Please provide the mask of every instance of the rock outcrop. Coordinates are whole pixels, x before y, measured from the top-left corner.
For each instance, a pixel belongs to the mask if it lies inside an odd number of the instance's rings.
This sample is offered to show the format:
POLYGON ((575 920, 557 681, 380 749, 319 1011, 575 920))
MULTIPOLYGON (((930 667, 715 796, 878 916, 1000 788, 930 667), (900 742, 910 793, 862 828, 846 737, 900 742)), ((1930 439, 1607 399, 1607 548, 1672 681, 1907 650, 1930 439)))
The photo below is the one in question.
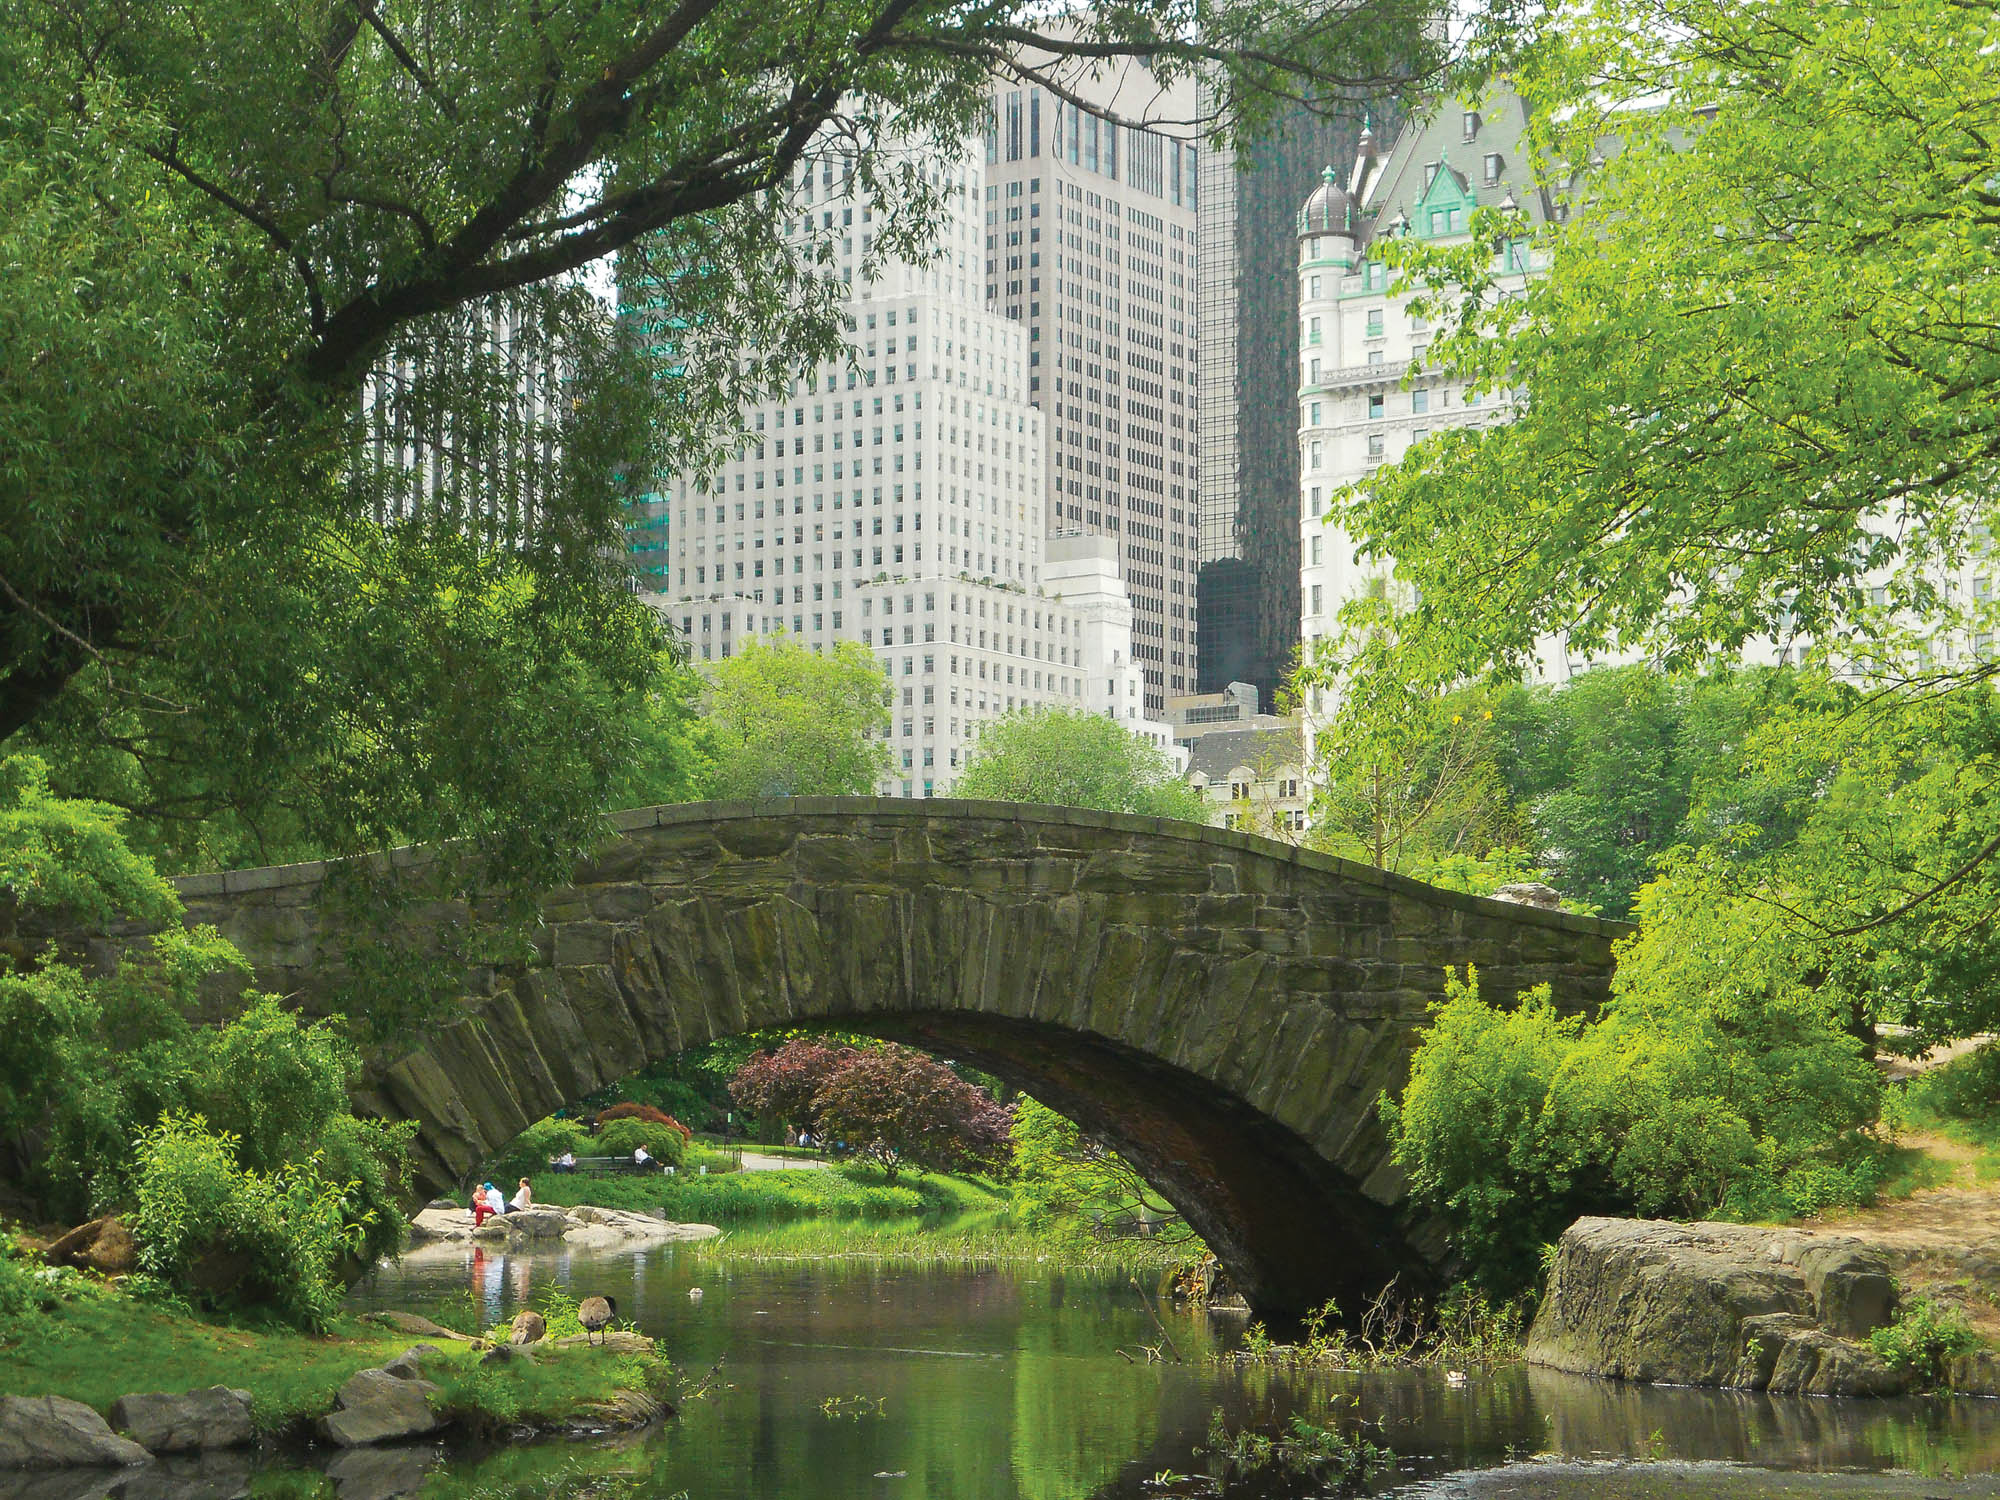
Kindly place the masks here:
POLYGON ((411 1247, 479 1243, 521 1248, 561 1242, 572 1246, 609 1247, 705 1239, 720 1233, 716 1226, 679 1223, 651 1215, 625 1210, 583 1206, 567 1209, 544 1208, 492 1217, 475 1230, 468 1210, 455 1206, 439 1208, 434 1205, 418 1213, 410 1225, 411 1247))
POLYGON ((1525 1353, 1530 1362, 1577 1373, 1656 1383, 1737 1388, 1784 1393, 1856 1396, 1894 1395, 1907 1388, 1907 1377, 1887 1367, 1862 1339, 1894 1318, 1898 1292, 1886 1256, 1854 1237, 1735 1225, 1585 1218, 1565 1232, 1525 1353))
POLYGON ((135 1441, 117 1435, 96 1411, 83 1403, 51 1395, 33 1398, 0 1397, 0 1471, 50 1469, 84 1466, 119 1467, 151 1463, 152 1455, 135 1441))
POLYGON ((42 1256, 48 1265, 95 1271, 104 1275, 124 1275, 136 1268, 138 1242, 120 1217, 114 1215, 99 1218, 73 1228, 46 1247, 42 1256))
POLYGON ((380 1368, 359 1370, 338 1389, 335 1409, 320 1421, 321 1436, 338 1447, 348 1448, 400 1440, 434 1432, 441 1424, 428 1399, 439 1392, 436 1385, 421 1378, 420 1368, 423 1355, 438 1352, 419 1344, 380 1368))
POLYGON ((255 1436, 250 1392, 218 1385, 179 1393, 132 1394, 119 1398, 111 1408, 110 1425, 154 1454, 237 1447, 252 1442, 255 1436))

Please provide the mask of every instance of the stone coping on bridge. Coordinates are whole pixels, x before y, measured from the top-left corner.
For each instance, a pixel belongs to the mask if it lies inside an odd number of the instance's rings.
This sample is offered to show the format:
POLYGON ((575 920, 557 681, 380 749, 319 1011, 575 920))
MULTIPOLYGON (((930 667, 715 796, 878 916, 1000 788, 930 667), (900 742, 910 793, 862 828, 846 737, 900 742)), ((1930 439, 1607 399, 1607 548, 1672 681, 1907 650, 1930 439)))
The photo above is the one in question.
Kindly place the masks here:
MULTIPOLYGON (((1522 923, 1617 939, 1637 930, 1630 923, 1496 900, 1454 891, 1355 861, 1245 832, 1177 820, 1069 807, 1004 801, 939 798, 913 799, 855 796, 783 798, 669 804, 614 812, 606 820, 613 833, 686 823, 709 823, 788 816, 803 818, 833 816, 915 821, 946 815, 995 820, 1090 827, 1168 838, 1275 858, 1470 912, 1503 916, 1522 923)), ((324 860, 175 877, 172 882, 184 899, 237 894, 320 883, 342 860, 324 860)), ((417 868, 434 860, 437 851, 427 846, 410 846, 361 858, 378 869, 417 868)))

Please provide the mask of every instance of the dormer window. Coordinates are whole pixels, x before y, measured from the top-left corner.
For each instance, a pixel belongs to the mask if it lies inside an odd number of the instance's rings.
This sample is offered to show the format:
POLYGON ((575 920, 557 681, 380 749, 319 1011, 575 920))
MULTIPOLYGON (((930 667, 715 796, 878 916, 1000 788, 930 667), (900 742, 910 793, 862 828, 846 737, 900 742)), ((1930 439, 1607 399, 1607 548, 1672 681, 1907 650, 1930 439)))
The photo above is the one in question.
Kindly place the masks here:
POLYGON ((1463 141, 1470 142, 1475 140, 1481 126, 1482 121, 1479 113, 1467 111, 1463 115, 1462 121, 1463 131, 1463 141))
POLYGON ((1439 162, 1429 162, 1424 165, 1423 188, 1427 192, 1435 180, 1440 166, 1439 162))
POLYGON ((1500 153, 1489 153, 1484 156, 1484 184, 1489 186, 1499 185, 1504 164, 1500 153))

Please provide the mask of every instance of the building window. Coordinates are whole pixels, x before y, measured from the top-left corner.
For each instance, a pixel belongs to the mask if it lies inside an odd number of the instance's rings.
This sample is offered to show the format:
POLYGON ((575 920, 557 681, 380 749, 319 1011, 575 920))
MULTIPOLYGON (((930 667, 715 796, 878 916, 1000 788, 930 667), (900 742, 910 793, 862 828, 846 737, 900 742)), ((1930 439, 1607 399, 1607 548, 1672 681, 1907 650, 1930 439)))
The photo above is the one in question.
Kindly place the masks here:
POLYGON ((1500 153, 1489 153, 1484 156, 1484 185, 1495 186, 1500 182, 1503 168, 1503 159, 1500 153))
POLYGON ((1413 414, 1421 414, 1429 411, 1429 389, 1419 388, 1411 391, 1411 410, 1413 414))
POLYGON ((1365 328, 1365 336, 1371 338, 1378 338, 1384 335, 1384 316, 1382 308, 1368 310, 1366 315, 1365 328))

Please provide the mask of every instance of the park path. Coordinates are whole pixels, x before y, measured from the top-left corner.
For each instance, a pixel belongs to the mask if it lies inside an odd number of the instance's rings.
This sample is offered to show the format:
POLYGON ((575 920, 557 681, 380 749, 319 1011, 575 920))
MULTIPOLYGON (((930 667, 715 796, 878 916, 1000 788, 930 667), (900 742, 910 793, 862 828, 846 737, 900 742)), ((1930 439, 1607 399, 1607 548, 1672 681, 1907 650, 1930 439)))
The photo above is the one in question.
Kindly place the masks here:
POLYGON ((829 1165, 823 1160, 770 1155, 744 1150, 741 1157, 743 1171, 766 1171, 798 1168, 811 1169, 821 1169, 829 1165))

